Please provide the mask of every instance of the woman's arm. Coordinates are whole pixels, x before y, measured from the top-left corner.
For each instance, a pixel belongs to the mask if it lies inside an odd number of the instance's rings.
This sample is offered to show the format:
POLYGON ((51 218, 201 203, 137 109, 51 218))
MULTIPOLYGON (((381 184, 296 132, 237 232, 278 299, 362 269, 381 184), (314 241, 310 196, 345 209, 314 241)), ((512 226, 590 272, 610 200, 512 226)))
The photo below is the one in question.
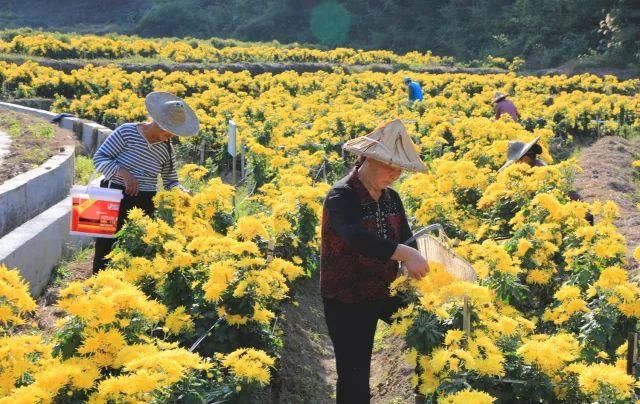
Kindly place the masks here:
POLYGON ((96 170, 104 175, 107 180, 118 174, 119 169, 121 168, 115 158, 125 149, 126 145, 122 134, 117 128, 109 135, 95 153, 93 159, 94 165, 96 170))
POLYGON ((386 260, 390 259, 405 262, 407 268, 413 277, 420 278, 427 273, 427 262, 416 249, 381 237, 364 229, 359 219, 358 203, 353 194, 345 189, 338 188, 331 190, 325 201, 325 210, 329 215, 329 226, 337 235, 341 237, 356 250, 366 256, 386 260))
POLYGON ((390 259, 396 249, 398 243, 381 237, 366 230, 361 224, 356 197, 349 190, 341 188, 335 188, 330 191, 325 201, 325 210, 329 216, 329 226, 333 232, 345 240, 351 246, 360 253, 366 256, 386 260, 390 259))
POLYGON ((161 168, 161 176, 163 181, 163 185, 166 190, 171 189, 175 187, 179 187, 184 190, 187 190, 180 185, 176 167, 177 164, 175 155, 175 151, 170 143, 166 143, 169 156, 167 160, 164 163, 161 168))

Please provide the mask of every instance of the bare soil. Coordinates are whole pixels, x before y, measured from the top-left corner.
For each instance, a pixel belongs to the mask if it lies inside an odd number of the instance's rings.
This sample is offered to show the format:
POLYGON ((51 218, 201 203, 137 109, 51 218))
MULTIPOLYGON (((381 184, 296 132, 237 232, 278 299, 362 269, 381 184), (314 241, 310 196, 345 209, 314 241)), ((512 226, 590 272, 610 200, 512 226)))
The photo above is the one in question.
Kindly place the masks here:
POLYGON ((637 206, 640 201, 640 188, 638 183, 640 169, 632 167, 632 162, 640 158, 640 136, 629 139, 613 136, 608 136, 600 139, 591 146, 583 150, 578 163, 584 171, 575 178, 575 186, 580 195, 585 201, 590 202, 597 200, 612 200, 618 204, 620 211, 620 216, 615 223, 621 234, 625 236, 628 249, 628 257, 630 261, 630 270, 638 269, 638 264, 631 257, 634 248, 640 245, 640 211, 637 206))
POLYGON ((60 291, 74 281, 82 281, 89 278, 92 274, 92 269, 93 255, 92 246, 88 249, 81 252, 70 261, 62 262, 54 269, 52 277, 41 297, 37 299, 38 307, 34 316, 33 322, 43 333, 47 338, 52 338, 57 329, 56 322, 65 316, 65 312, 56 305, 60 291))
MULTIPOLYGON (((319 291, 319 273, 310 278, 297 281, 292 288, 293 300, 284 305, 280 326, 283 332, 284 346, 277 368, 271 390, 260 397, 256 397, 256 401, 275 404, 296 404, 300 403, 329 404, 335 402, 335 384, 337 378, 333 348, 325 323, 322 302, 319 291)), ((411 383, 412 370, 404 361, 404 343, 400 337, 390 335, 384 326, 379 325, 372 360, 371 380, 372 404, 393 403, 410 403, 413 398, 411 383)))
POLYGON ((286 404, 308 403, 313 404, 327 404, 335 402, 335 383, 337 378, 332 345, 325 323, 322 302, 319 292, 319 274, 317 273, 311 278, 307 278, 296 281, 292 288, 293 300, 284 304, 280 325, 283 332, 284 346, 272 387, 270 400, 261 401, 286 404))
POLYGON ((72 133, 48 122, 43 119, 6 110, 0 110, 0 130, 7 133, 11 139, 9 153, 4 156, 0 169, 0 184, 17 175, 28 171, 37 167, 58 152, 64 145, 80 145, 72 133))

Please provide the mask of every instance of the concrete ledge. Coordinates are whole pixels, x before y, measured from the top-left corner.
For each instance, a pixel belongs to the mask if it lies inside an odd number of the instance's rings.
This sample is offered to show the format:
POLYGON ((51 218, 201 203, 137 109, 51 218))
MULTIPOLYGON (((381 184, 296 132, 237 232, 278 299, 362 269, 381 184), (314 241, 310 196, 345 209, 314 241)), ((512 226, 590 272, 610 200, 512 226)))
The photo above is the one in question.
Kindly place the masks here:
POLYGON ((37 297, 42 293, 49 280, 52 270, 62 258, 66 258, 81 247, 88 246, 93 238, 70 236, 69 231, 69 226, 71 210, 71 198, 68 197, 22 225, 0 239, 0 262, 10 268, 17 268, 25 280, 29 282, 31 295, 37 297))
MULTIPOLYGON (((86 237, 70 236, 69 231, 71 200, 68 195, 74 179, 74 146, 69 146, 37 168, 13 178, 0 185, 0 262, 10 268, 18 268, 21 274, 30 284, 30 291, 33 296, 39 296, 49 281, 52 269, 63 259, 79 248, 87 245, 94 239, 86 237)), ((91 156, 112 131, 101 125, 73 117, 64 117, 59 124, 63 128, 71 130, 82 143, 84 153, 91 156)), ((0 107, 42 118, 49 121, 58 114, 55 113, 0 101, 0 107)))
POLYGON ((17 176, 0 185, 0 238, 17 227, 39 214, 68 196, 69 190, 73 183, 74 173, 74 146, 67 146, 60 152, 35 169, 17 176))
POLYGON ((12 110, 18 112, 40 117, 49 121, 54 118, 57 114, 49 111, 32 108, 16 104, 8 103, 4 102, 0 102, 0 107, 12 110))
POLYGON ((83 122, 82 127, 82 133, 81 140, 83 147, 84 154, 91 156, 94 154, 97 149, 111 132, 111 129, 105 127, 99 124, 92 122, 83 122))

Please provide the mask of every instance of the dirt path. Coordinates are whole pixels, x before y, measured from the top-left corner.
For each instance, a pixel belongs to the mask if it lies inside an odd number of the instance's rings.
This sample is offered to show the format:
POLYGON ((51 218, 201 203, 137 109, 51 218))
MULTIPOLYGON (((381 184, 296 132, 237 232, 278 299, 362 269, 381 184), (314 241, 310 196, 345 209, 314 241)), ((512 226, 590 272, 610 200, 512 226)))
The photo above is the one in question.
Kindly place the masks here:
POLYGON ((284 346, 277 374, 273 384, 271 403, 294 404, 300 403, 319 404, 329 404, 335 402, 335 389, 336 373, 332 346, 324 320, 323 306, 319 292, 319 274, 315 274, 312 278, 296 281, 292 288, 292 293, 295 303, 289 302, 284 305, 283 310, 284 314, 280 324, 283 331, 284 346))
MULTIPOLYGON (((575 186, 581 197, 588 202, 596 200, 612 200, 618 204, 620 211, 620 217, 616 220, 616 224, 621 234, 625 236, 628 249, 628 254, 630 258, 634 248, 640 245, 640 211, 637 206, 640 201, 640 191, 633 172, 638 169, 632 167, 632 162, 640 157, 640 137, 636 137, 629 140, 619 137, 603 137, 589 147, 583 150, 578 163, 583 168, 583 173, 578 175, 575 180, 575 186)), ((638 263, 632 260, 629 267, 637 269, 638 263)))
POLYGON ((79 252, 68 261, 63 261, 55 268, 49 283, 41 296, 37 299, 38 307, 33 319, 38 328, 42 330, 44 335, 48 338, 52 338, 57 331, 56 322, 67 314, 56 305, 58 298, 59 292, 74 281, 82 281, 88 279, 92 274, 93 248, 90 247, 79 252))
MULTIPOLYGON (((325 404, 335 403, 335 390, 336 374, 333 349, 326 327, 319 290, 319 277, 317 273, 312 278, 298 281, 294 284, 292 293, 296 304, 288 303, 283 307, 284 318, 280 324, 283 331, 284 346, 270 398, 261 397, 260 401, 275 404, 296 404, 300 403, 325 404)), ((376 337, 372 362, 371 379, 372 403, 383 404, 391 403, 398 404, 411 402, 412 392, 410 384, 412 369, 405 364, 402 351, 402 339, 389 335, 384 326, 379 325, 379 331, 376 337)))

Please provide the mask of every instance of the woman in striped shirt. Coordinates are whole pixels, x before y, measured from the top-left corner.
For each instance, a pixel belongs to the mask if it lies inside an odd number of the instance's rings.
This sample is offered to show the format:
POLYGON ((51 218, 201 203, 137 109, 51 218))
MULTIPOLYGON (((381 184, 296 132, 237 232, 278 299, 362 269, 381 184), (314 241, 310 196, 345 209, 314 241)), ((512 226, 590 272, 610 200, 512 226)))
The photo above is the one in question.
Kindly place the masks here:
MULTIPOLYGON (((158 175, 162 177, 164 188, 169 189, 180 186, 176 170, 176 158, 170 139, 176 136, 192 136, 198 133, 199 125, 197 117, 191 108, 180 98, 165 92, 151 92, 144 101, 151 121, 142 123, 125 123, 114 130, 94 154, 94 163, 96 170, 104 175, 100 187, 120 189, 125 193, 120 205, 117 227, 118 231, 123 225, 129 211, 135 207, 142 209, 147 215, 152 216, 155 210, 153 199, 157 191, 158 175)), ((94 273, 106 267, 108 262, 104 257, 112 251, 114 239, 96 238, 95 253, 93 264, 94 273)))

